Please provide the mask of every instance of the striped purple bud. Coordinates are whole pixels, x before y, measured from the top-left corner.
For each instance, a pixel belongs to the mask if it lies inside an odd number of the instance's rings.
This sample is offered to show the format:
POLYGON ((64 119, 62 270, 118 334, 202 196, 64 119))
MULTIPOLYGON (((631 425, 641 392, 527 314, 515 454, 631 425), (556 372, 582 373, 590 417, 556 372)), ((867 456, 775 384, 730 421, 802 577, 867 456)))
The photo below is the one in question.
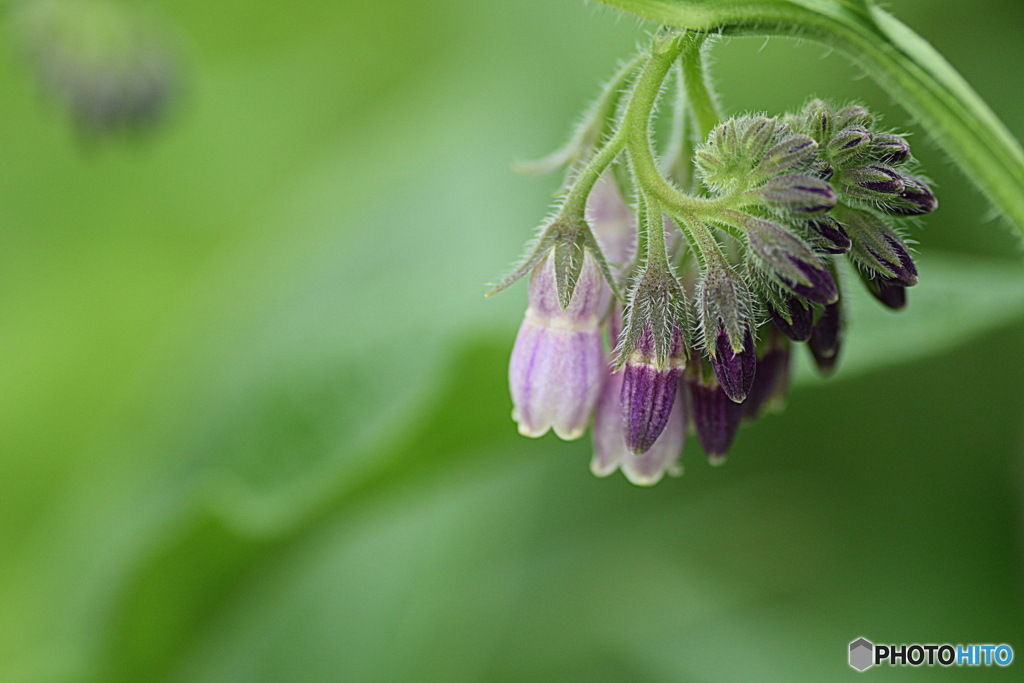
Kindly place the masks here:
POLYGON ((620 404, 624 375, 623 371, 613 372, 609 366, 608 375, 594 417, 592 432, 593 456, 591 462, 591 471, 597 476, 608 476, 619 468, 632 484, 644 486, 653 485, 662 479, 665 473, 675 476, 682 474, 682 468, 679 464, 686 436, 686 422, 684 402, 677 393, 664 429, 645 454, 635 455, 627 448, 620 404))
POLYGON ((862 126, 856 125, 844 128, 829 141, 827 148, 827 153, 832 163, 837 166, 844 167, 856 162, 866 157, 872 149, 872 133, 862 126))
POLYGON ((547 255, 532 269, 529 287, 529 305, 513 349, 509 369, 510 388, 514 407, 513 416, 522 435, 538 438, 552 428, 561 439, 572 440, 583 435, 598 398, 605 372, 604 352, 599 322, 609 303, 610 291, 595 259, 588 252, 568 306, 563 311, 559 300, 553 253, 547 255))
POLYGON ((811 214, 824 212, 834 207, 838 196, 827 182, 807 175, 791 174, 771 178, 760 190, 761 197, 767 207, 780 213, 811 214))
POLYGON ((939 207, 936 197, 921 179, 911 175, 904 174, 902 177, 905 187, 904 191, 896 198, 884 203, 884 207, 887 212, 897 215, 908 216, 916 216, 925 215, 934 211, 939 207))
POLYGON ((790 135, 782 140, 766 153, 754 170, 754 174, 763 177, 772 177, 793 170, 798 170, 808 167, 815 159, 818 148, 817 143, 810 137, 803 135, 790 135))
POLYGON ((677 384, 685 366, 685 344, 682 330, 677 325, 672 332, 672 341, 668 364, 658 363, 653 332, 649 323, 644 329, 633 351, 623 367, 623 378, 620 396, 621 413, 626 445, 631 452, 638 454, 647 452, 661 434, 667 424, 675 399, 677 384))
POLYGON ((851 197, 866 201, 889 201, 904 192, 905 186, 900 174, 890 167, 883 164, 876 163, 863 166, 858 168, 841 171, 839 177, 844 193, 851 197))
POLYGON ((879 161, 888 164, 899 164, 904 162, 909 158, 911 153, 910 146, 902 136, 891 134, 875 134, 872 147, 872 156, 879 161))
POLYGON ((715 465, 722 464, 734 440, 740 424, 743 409, 742 405, 731 400, 715 379, 705 382, 700 378, 688 376, 684 382, 687 388, 694 426, 699 440, 711 464, 715 465))
POLYGON ((805 242, 773 223, 745 215, 738 222, 746 230, 749 243, 762 268, 773 276, 790 291, 811 301, 824 304, 831 303, 837 300, 839 291, 827 266, 805 242))
POLYGON ((804 342, 810 339, 813 323, 814 311, 797 297, 787 297, 785 310, 780 312, 769 301, 767 308, 770 316, 776 327, 787 337, 797 342, 804 342))
POLYGON ((918 280, 918 272, 906 246, 892 228, 883 219, 868 211, 846 209, 842 214, 841 218, 854 243, 851 256, 862 265, 882 276, 894 279, 906 286, 914 286, 918 280))
POLYGON ((720 385, 728 397, 738 404, 745 400, 753 385, 757 368, 756 353, 752 335, 748 327, 744 337, 742 350, 735 352, 725 330, 719 332, 714 350, 710 355, 710 362, 720 385))
POLYGON ((853 125, 857 125, 869 128, 874 124, 875 118, 873 114, 863 106, 857 105, 850 105, 835 112, 834 120, 834 126, 838 129, 842 129, 853 125))
POLYGON ((836 220, 829 216, 822 216, 806 222, 816 239, 815 243, 827 253, 834 254, 841 254, 849 252, 852 246, 852 242, 848 234, 836 220))
POLYGON ((838 359, 841 342, 843 324, 840 304, 836 302, 825 307, 813 328, 808 344, 815 362, 822 374, 831 374, 838 359))

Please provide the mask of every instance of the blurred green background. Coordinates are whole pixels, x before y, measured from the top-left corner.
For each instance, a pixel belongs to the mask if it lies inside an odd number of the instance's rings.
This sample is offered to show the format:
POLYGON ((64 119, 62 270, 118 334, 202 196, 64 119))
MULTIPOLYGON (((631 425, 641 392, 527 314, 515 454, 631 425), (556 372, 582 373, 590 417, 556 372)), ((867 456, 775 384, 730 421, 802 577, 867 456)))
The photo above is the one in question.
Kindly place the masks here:
MULTIPOLYGON (((164 0, 158 11, 187 38, 188 88, 167 125, 139 138, 84 141, 62 110, 45 102, 6 30, 0 61, 0 683, 148 681, 818 681, 857 675, 846 663, 849 641, 1008 643, 1024 658, 1024 266, 1018 246, 968 184, 892 101, 843 58, 807 41, 733 39, 715 47, 715 73, 726 112, 790 110, 810 96, 863 100, 895 126, 917 131, 914 149, 937 184, 941 207, 919 232, 921 281, 903 314, 890 314, 862 296, 853 298, 848 349, 837 377, 819 382, 803 367, 786 411, 744 428, 725 468, 708 467, 694 439, 684 455, 685 475, 646 490, 588 473, 589 443, 519 438, 510 417, 505 368, 527 295, 522 285, 485 302, 483 285, 504 272, 547 209, 559 179, 515 176, 510 162, 543 154, 563 141, 576 114, 651 27, 582 0, 307 0, 303 2, 164 0)), ((1024 5, 1017 0, 889 0, 890 8, 945 53, 1019 137, 1024 136, 1024 5)), ((1020 660, 1008 670, 880 668, 865 674, 882 679, 944 680, 1020 673, 1020 660)))

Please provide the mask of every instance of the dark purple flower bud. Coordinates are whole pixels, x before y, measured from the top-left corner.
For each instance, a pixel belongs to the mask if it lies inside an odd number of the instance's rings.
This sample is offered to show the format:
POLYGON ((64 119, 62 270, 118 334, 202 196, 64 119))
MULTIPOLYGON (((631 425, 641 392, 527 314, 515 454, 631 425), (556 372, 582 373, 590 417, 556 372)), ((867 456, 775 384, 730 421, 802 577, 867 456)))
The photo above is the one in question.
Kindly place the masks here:
POLYGON ((897 237, 887 234, 882 236, 890 248, 889 252, 877 252, 868 247, 867 249, 879 264, 892 273, 895 279, 905 286, 912 286, 918 283, 918 270, 907 249, 897 237), (892 259, 889 253, 894 254, 896 258, 892 259))
POLYGON ((677 328, 675 335, 678 339, 674 345, 672 356, 668 367, 659 367, 655 360, 656 355, 653 336, 649 330, 645 330, 629 360, 624 364, 622 389, 620 396, 624 434, 627 448, 635 454, 642 454, 649 450, 665 428, 675 399, 677 385, 685 365, 684 356, 685 350, 681 331, 677 328))
POLYGON ((866 288, 875 298, 888 308, 895 310, 902 310, 906 304, 906 286, 899 281, 876 273, 866 273, 858 268, 858 273, 866 288))
POLYGON ((761 189, 761 197, 767 206, 776 211, 786 213, 811 214, 824 212, 834 207, 838 196, 827 182, 807 175, 791 174, 776 177, 769 180, 761 189))
POLYGON ((742 351, 735 351, 730 343, 728 334, 724 330, 720 331, 717 337, 714 353, 710 354, 710 361, 720 385, 730 399, 738 403, 744 402, 753 384, 757 368, 756 353, 752 335, 748 328, 744 339, 742 351))
POLYGON ((838 302, 826 306, 813 328, 808 344, 816 364, 823 374, 831 373, 838 358, 841 341, 843 323, 840 305, 838 302))
POLYGON ((872 133, 862 126, 855 125, 844 128, 829 141, 827 152, 833 164, 842 167, 847 166, 867 156, 872 148, 872 133))
POLYGON ((742 404, 733 402, 715 380, 705 383, 696 378, 688 377, 684 383, 688 389, 695 430, 710 463, 715 465, 723 463, 726 455, 737 433, 743 410, 742 404))
POLYGON ((834 118, 834 126, 838 129, 842 129, 852 125, 858 125, 870 128, 875 121, 874 115, 864 107, 859 105, 850 105, 836 112, 834 118))
POLYGON ((904 173, 903 178, 905 188, 899 197, 884 204, 886 211, 893 214, 905 216, 914 216, 925 215, 934 211, 938 208, 938 203, 936 198, 924 182, 919 178, 904 173))
POLYGON ((758 362, 758 372, 746 401, 742 405, 742 414, 745 419, 754 419, 766 410, 777 410, 785 400, 790 380, 790 343, 775 332, 776 338, 770 339, 758 362))
POLYGON ((851 197, 867 201, 888 201, 904 192, 905 186, 901 176, 897 171, 883 164, 871 164, 854 169, 843 170, 839 177, 845 193, 851 197))
POLYGON ((907 287, 917 284, 918 272, 906 246, 884 219, 871 212, 846 208, 842 213, 841 218, 853 241, 851 257, 865 267, 883 276, 895 279, 907 287))
POLYGON ((510 388, 514 405, 513 418, 518 423, 520 434, 537 438, 553 428, 560 438, 570 440, 582 437, 598 398, 605 372, 603 344, 600 328, 600 319, 607 308, 610 292, 595 259, 587 254, 575 291, 567 308, 563 310, 559 302, 553 256, 549 254, 534 267, 530 278, 529 305, 514 346, 509 368, 510 388))
POLYGON ((899 164, 907 160, 910 156, 911 151, 909 145, 903 137, 895 134, 875 134, 872 149, 872 156, 879 161, 888 164, 899 164))
POLYGON ((784 312, 779 311, 769 302, 766 307, 776 327, 787 337, 797 342, 804 342, 810 339, 813 323, 814 311, 795 296, 787 299, 787 306, 784 312))
POLYGON ((805 242, 776 224, 749 216, 744 215, 736 222, 746 230, 750 246, 761 267, 773 275, 782 284, 796 294, 815 302, 826 304, 837 300, 839 291, 827 266, 805 242))
POLYGON ((620 403, 624 372, 614 372, 610 369, 595 413, 592 431, 593 455, 591 462, 591 471, 597 476, 607 476, 619 468, 632 484, 647 486, 655 484, 667 473, 673 476, 682 475, 682 468, 679 464, 686 436, 686 422, 684 402, 678 392, 664 430, 647 452, 641 455, 634 455, 626 446, 620 403))
POLYGON ((836 220, 828 215, 808 221, 807 225, 820 239, 816 240, 817 244, 828 253, 835 254, 841 254, 849 252, 852 246, 852 242, 848 234, 836 220))

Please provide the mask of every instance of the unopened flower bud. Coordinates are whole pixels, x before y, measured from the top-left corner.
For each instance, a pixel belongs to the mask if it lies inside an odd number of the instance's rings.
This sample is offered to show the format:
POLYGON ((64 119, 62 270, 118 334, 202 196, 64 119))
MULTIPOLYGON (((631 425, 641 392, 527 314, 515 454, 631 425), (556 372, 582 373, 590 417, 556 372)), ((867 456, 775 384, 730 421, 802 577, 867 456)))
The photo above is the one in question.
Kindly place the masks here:
POLYGON ((804 342, 810 339, 813 323, 814 311, 797 297, 788 297, 785 309, 780 312, 769 301, 767 308, 770 316, 776 327, 787 337, 797 342, 804 342))
POLYGON ((665 428, 646 453, 635 455, 626 446, 620 403, 624 373, 620 371, 614 372, 610 369, 594 417, 592 432, 593 456, 591 462, 591 471, 598 476, 607 476, 619 468, 632 484, 647 486, 657 483, 667 473, 675 477, 682 473, 682 468, 679 464, 686 436, 686 423, 684 402, 678 394, 673 403, 665 428))
POLYGON ((754 170, 755 174, 762 177, 770 177, 782 174, 788 171, 797 171, 806 168, 813 162, 818 150, 818 145, 810 136, 791 134, 785 137, 766 153, 754 170))
POLYGON ((684 383, 689 393, 690 403, 695 430, 710 463, 715 465, 723 463, 735 437, 741 420, 743 408, 741 404, 732 401, 713 377, 706 380, 696 374, 686 376, 684 383))
POLYGON ((735 351, 728 336, 724 330, 719 333, 714 351, 710 357, 710 361, 719 383, 729 398, 735 402, 740 403, 744 401, 752 387, 757 369, 756 354, 752 335, 748 328, 744 337, 742 350, 735 351))
POLYGON ((769 330, 767 343, 758 360, 758 372, 747 398, 742 405, 742 414, 745 419, 754 419, 767 410, 778 410, 784 402, 789 388, 791 347, 787 339, 777 331, 769 330))
POLYGON ((838 359, 838 354, 841 344, 843 322, 840 304, 836 302, 825 307, 813 328, 808 344, 816 364, 822 373, 827 374, 832 372, 838 359))
POLYGON ((872 156, 879 161, 888 164, 899 164, 905 161, 909 158, 911 153, 910 146, 902 136, 893 134, 876 134, 873 139, 872 152, 872 156))
POLYGON ((842 220, 854 243, 851 255, 861 264, 883 276, 895 279, 906 286, 914 286, 918 280, 918 272, 906 246, 895 232, 885 221, 874 214, 866 211, 848 209, 841 214, 842 220))
POLYGON ((842 191, 847 195, 858 200, 880 202, 889 201, 904 192, 905 186, 900 174, 890 167, 879 163, 875 163, 853 169, 845 170, 840 173, 840 182, 842 186, 842 191))
POLYGON ((685 366, 685 347, 682 329, 676 325, 672 332, 672 349, 666 365, 658 362, 653 331, 649 325, 644 330, 635 348, 623 366, 623 379, 620 397, 621 412, 626 446, 632 453, 639 454, 647 452, 661 434, 667 423, 675 400, 677 384, 685 366))
POLYGON ((767 207, 777 212, 809 215, 826 211, 834 207, 838 196, 827 182, 807 175, 791 174, 771 178, 760 190, 761 197, 767 207))
POLYGON ((816 99, 807 103, 804 110, 803 130, 820 144, 828 141, 832 137, 833 125, 833 115, 830 107, 823 100, 816 99))
POLYGON ((852 242, 849 236, 840 224, 830 216, 820 216, 808 221, 807 225, 815 237, 815 243, 827 253, 834 254, 841 254, 849 252, 852 247, 852 242))
POLYGON ((774 223, 745 215, 740 222, 746 230, 749 243, 759 264, 782 284, 796 294, 814 302, 825 304, 836 301, 838 294, 835 282, 827 266, 805 242, 774 223))
POLYGON ((518 422, 520 434, 538 438, 552 428, 559 437, 568 440, 579 438, 584 432, 599 395, 605 371, 603 345, 599 322, 609 302, 610 293, 596 260, 587 252, 569 306, 563 310, 559 300, 553 253, 547 255, 532 269, 529 288, 529 305, 514 346, 509 369, 510 387, 514 406, 513 419, 518 422))
POLYGON ((906 304, 906 286, 897 280, 880 275, 876 273, 869 275, 858 269, 867 290, 879 301, 887 307, 894 310, 902 310, 906 304))
POLYGON ((836 111, 834 118, 834 125, 836 129, 842 129, 852 125, 857 125, 869 128, 874 124, 875 118, 873 114, 863 106, 857 105, 851 105, 836 111))
POLYGON ((849 126, 838 133, 829 142, 826 150, 829 158, 834 165, 840 167, 847 167, 862 159, 866 158, 872 149, 872 133, 862 126, 849 126))
POLYGON ((902 178, 906 189, 896 198, 886 201, 883 206, 887 212, 897 215, 908 216, 916 216, 925 215, 934 211, 938 208, 938 201, 922 179, 903 173, 902 178))

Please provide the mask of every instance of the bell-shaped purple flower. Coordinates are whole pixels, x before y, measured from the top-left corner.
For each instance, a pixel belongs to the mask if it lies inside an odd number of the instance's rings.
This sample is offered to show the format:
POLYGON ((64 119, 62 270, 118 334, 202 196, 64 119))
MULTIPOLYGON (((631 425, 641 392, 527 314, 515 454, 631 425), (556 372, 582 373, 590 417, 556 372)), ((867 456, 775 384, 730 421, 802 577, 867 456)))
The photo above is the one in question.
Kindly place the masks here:
POLYGON ((529 305, 514 346, 509 367, 510 388, 514 406, 513 419, 518 423, 520 434, 537 438, 552 428, 561 439, 572 440, 583 435, 600 393, 605 373, 605 364, 600 321, 610 302, 610 290, 594 257, 587 252, 570 304, 563 310, 559 303, 553 255, 548 253, 531 271, 529 290, 529 305))
POLYGON ((666 426, 675 400, 677 384, 685 366, 685 342, 681 328, 677 324, 671 332, 672 339, 668 362, 664 365, 658 362, 653 333, 649 324, 642 332, 634 350, 623 366, 623 379, 620 397, 622 420, 627 448, 635 454, 645 453, 651 448, 666 426))
POLYGON ((748 327, 744 337, 742 350, 736 352, 730 343, 728 334, 723 330, 719 332, 716 341, 715 353, 709 357, 716 376, 723 390, 729 398, 735 402, 740 403, 746 399, 754 383, 757 370, 756 354, 752 335, 748 327))
POLYGON ((596 476, 607 476, 619 468, 631 483, 644 486, 653 485, 662 479, 665 473, 675 476, 682 474, 682 468, 679 462, 686 437, 686 423, 684 402, 678 394, 674 401, 666 424, 662 432, 647 451, 640 455, 635 455, 626 445, 620 400, 624 375, 623 371, 612 372, 610 368, 594 417, 592 432, 593 454, 591 469, 596 476))
POLYGON ((706 382, 701 378, 688 376, 684 382, 687 388, 695 431, 710 462, 715 465, 723 463, 735 437, 742 417, 743 406, 731 400, 715 379, 706 382))

